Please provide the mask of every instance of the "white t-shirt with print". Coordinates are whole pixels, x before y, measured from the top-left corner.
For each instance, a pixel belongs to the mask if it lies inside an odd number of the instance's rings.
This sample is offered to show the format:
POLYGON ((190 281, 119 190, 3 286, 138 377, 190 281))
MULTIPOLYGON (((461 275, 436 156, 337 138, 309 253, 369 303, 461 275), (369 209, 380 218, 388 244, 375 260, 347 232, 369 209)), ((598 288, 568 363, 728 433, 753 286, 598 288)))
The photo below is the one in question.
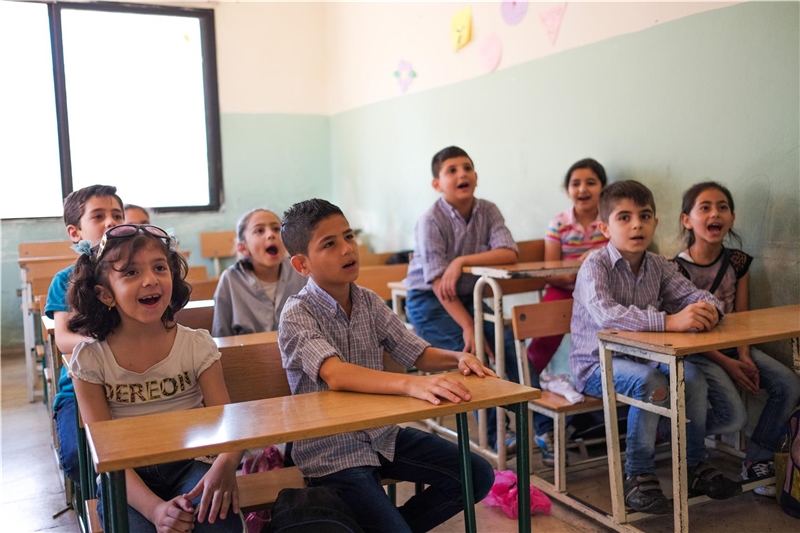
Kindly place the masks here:
POLYGON ((76 345, 69 368, 69 376, 91 383, 103 385, 109 406, 112 419, 198 408, 203 406, 203 398, 198 379, 200 375, 222 356, 207 330, 194 330, 178 324, 178 329, 172 349, 166 358, 140 374, 125 369, 119 366, 107 342, 94 339, 76 345))

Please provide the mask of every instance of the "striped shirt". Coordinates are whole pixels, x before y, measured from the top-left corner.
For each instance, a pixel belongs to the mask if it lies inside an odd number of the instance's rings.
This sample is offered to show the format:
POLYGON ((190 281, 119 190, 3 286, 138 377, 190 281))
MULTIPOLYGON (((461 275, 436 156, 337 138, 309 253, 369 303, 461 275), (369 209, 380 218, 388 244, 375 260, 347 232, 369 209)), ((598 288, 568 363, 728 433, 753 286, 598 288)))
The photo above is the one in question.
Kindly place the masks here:
MULTIPOLYGON (((489 251, 501 248, 507 248, 519 252, 510 232, 506 226, 502 215, 496 205, 486 200, 475 199, 472 212, 468 221, 464 220, 455 208, 441 198, 417 221, 415 232, 416 243, 413 257, 404 283, 409 290, 432 290, 432 282, 443 275, 449 264, 457 257, 489 251)), ((474 275, 462 274, 456 285, 456 291, 459 296, 471 295, 477 279, 474 275)))
POLYGON ((709 293, 698 289, 678 272, 677 266, 664 257, 646 251, 638 276, 634 276, 629 263, 610 242, 606 247, 590 255, 583 263, 577 276, 571 324, 571 349, 569 364, 578 391, 583 391, 587 380, 599 365, 599 346, 596 334, 603 329, 614 329, 630 331, 664 331, 666 315, 678 312, 688 305, 700 301, 711 302, 719 310, 723 309, 721 303, 709 293))
POLYGON ((576 220, 573 206, 551 219, 544 240, 561 243, 561 260, 575 260, 591 249, 600 247, 608 243, 608 239, 597 229, 600 221, 599 212, 597 217, 586 229, 576 220))
MULTIPOLYGON (((384 370, 383 355, 384 350, 403 367, 410 368, 430 345, 409 331, 380 297, 371 291, 351 284, 352 311, 349 319, 340 305, 310 278, 304 289, 287 301, 282 314, 278 334, 278 341, 292 394, 299 394, 330 390, 319 374, 320 367, 328 357, 338 357, 345 362, 376 370, 384 370)), ((363 466, 380 466, 379 454, 390 461, 394 460, 397 426, 385 426, 366 430, 320 438, 297 441, 293 445, 292 458, 305 477, 320 477, 349 468, 363 466)))

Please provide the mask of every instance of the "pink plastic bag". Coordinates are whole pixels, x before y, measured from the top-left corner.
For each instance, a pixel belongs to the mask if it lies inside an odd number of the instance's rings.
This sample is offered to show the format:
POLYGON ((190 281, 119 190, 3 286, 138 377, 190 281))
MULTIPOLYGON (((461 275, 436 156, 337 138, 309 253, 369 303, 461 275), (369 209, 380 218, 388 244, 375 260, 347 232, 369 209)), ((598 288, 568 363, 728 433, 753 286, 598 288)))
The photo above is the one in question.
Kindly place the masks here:
MULTIPOLYGON (((250 473, 267 471, 284 467, 284 458, 279 449, 275 446, 269 446, 253 456, 246 458, 241 469, 243 475, 250 473)), ((245 520, 248 533, 260 533, 269 522, 271 518, 270 510, 262 510, 248 513, 245 520)))
MULTIPOLYGON (((493 506, 499 506, 507 515, 513 519, 518 519, 518 500, 517 477, 515 472, 506 470, 508 471, 495 471, 495 481, 492 488, 487 496, 483 501, 486 505, 493 506)), ((530 488, 530 512, 532 516, 538 511, 548 516, 551 511, 551 502, 547 496, 538 489, 532 486, 530 488)))

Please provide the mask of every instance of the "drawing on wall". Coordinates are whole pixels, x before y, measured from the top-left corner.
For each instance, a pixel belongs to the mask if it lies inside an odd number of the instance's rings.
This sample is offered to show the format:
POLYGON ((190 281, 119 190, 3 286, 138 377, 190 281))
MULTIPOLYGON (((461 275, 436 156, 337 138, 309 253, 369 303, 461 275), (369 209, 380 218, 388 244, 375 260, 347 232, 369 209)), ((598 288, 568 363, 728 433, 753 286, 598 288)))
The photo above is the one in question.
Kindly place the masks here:
POLYGON ((501 2, 501 14, 504 21, 509 25, 515 25, 522 21, 527 12, 528 6, 528 0, 513 1, 505 0, 501 2))
POLYGON ((548 40, 550 41, 551 45, 554 45, 559 31, 565 9, 568 3, 564 2, 548 10, 540 12, 539 15, 541 22, 546 32, 548 40))
POLYGON ((397 70, 393 73, 401 90, 404 94, 408 90, 411 84, 416 77, 416 73, 409 62, 401 60, 398 64, 397 70))
POLYGON ((454 15, 451 20, 451 38, 454 50, 457 51, 470 42, 471 38, 471 8, 467 7, 454 15))
POLYGON ((487 73, 491 73, 499 66, 502 56, 502 42, 500 38, 496 33, 492 33, 481 42, 480 49, 480 59, 483 70, 487 73))

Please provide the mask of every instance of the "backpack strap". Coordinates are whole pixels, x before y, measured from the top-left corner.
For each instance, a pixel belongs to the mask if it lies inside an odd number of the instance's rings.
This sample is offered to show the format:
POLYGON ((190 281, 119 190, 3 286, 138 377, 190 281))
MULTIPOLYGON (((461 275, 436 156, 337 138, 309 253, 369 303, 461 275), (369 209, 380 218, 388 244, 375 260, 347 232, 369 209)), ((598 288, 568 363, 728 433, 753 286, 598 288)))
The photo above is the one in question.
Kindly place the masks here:
POLYGON ((720 268, 713 283, 708 292, 709 292, 713 295, 721 283, 723 279, 729 265, 730 259, 730 252, 728 248, 723 248, 723 254, 720 268))

